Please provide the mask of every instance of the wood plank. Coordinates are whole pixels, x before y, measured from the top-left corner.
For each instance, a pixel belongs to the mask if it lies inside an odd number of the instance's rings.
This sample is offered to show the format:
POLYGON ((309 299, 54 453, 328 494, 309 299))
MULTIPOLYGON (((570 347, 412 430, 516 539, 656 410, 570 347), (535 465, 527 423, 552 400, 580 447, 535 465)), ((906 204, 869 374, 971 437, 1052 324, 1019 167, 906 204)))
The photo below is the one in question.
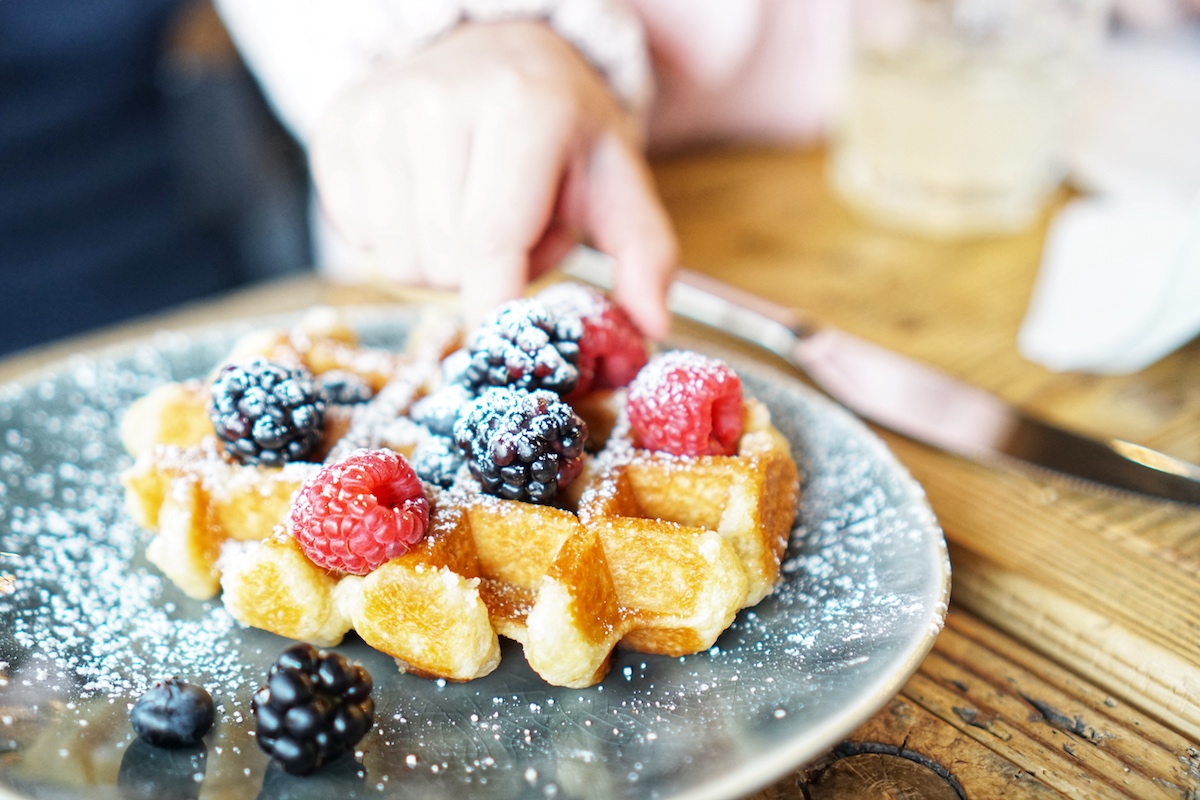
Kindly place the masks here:
POLYGON ((1065 794, 1099 798, 1121 793, 1140 798, 1178 798, 1187 784, 1196 785, 1184 755, 1190 743, 1173 732, 1113 702, 1111 706, 1080 691, 1047 661, 1034 659, 1029 670, 1009 659, 1004 642, 993 636, 973 638, 966 634, 979 625, 957 617, 952 620, 943 645, 923 667, 905 691, 924 707, 948 719, 951 713, 966 726, 961 729, 988 743, 999 753, 1037 774, 1065 794))
MULTIPOLYGON (((958 637, 948 637, 943 649, 950 655, 970 662, 981 648, 999 655, 1011 665, 1006 671, 1010 675, 1034 676, 1043 684, 1071 697, 1078 706, 1076 716, 1088 709, 1099 711, 1103 718, 1114 720, 1118 727, 1170 753, 1174 767, 1178 754, 1184 754, 1191 763, 1186 763, 1187 770, 1179 775, 1181 781, 1185 775, 1196 780, 1195 753, 1187 753, 1197 742, 1153 720, 1133 707, 1118 701, 1109 693, 1090 682, 1082 679, 1073 671, 1019 644, 976 616, 955 610, 948 619, 947 627, 956 633, 958 637)), ((1028 692, 1022 691, 1022 696, 1033 696, 1028 692)))
MULTIPOLYGON (((886 436, 889 445, 924 486, 950 542, 998 567, 1028 576, 1041 585, 1133 629, 1140 629, 1146 641, 1176 650, 1180 656, 1200 665, 1200 580, 1148 554, 1144 548, 1130 545, 1131 529, 1115 530, 1108 518, 1091 510, 1104 504, 1118 504, 1131 501, 1098 498, 1063 488, 1041 495, 1047 484, 1022 474, 974 465, 936 453, 895 436, 886 436)), ((1193 525, 1200 526, 1200 510, 1176 510, 1179 520, 1189 516, 1193 525)), ((971 580, 965 574, 956 581, 971 580)), ((1200 694, 1193 698, 1200 705, 1200 694)))
POLYGON ((952 547, 952 559, 959 578, 954 600, 1023 643, 1051 655, 1108 692, 1194 740, 1200 739, 1200 718, 1196 698, 1200 693, 1197 664, 1168 647, 1158 646, 1149 641, 1142 628, 1120 626, 1085 604, 1073 601, 1016 572, 1000 570, 968 552, 952 547))
POLYGON ((930 770, 964 797, 1051 798, 1195 798, 1200 792, 1200 746, 1068 670, 1016 642, 970 614, 954 609, 933 650, 898 696, 823 758, 754 796, 755 800, 925 796, 912 793, 918 781, 931 798, 942 790, 930 787, 930 770), (885 755, 913 760, 922 770, 896 770, 895 762, 860 760, 830 782, 824 776, 840 760, 865 754, 885 755), (884 787, 893 793, 871 794, 884 787))

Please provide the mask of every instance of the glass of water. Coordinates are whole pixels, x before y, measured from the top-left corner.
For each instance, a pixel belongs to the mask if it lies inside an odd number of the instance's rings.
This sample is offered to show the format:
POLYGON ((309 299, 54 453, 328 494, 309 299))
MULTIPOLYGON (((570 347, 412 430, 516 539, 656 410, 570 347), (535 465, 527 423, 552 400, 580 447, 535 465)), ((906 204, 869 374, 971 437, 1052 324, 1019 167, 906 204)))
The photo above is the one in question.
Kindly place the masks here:
POLYGON ((856 10, 854 56, 846 107, 833 141, 830 174, 835 189, 848 204, 877 221, 926 235, 957 237, 1017 232, 1032 224, 1063 177, 1065 148, 1076 90, 1092 55, 1102 40, 1108 13, 1107 0, 859 0, 856 10))

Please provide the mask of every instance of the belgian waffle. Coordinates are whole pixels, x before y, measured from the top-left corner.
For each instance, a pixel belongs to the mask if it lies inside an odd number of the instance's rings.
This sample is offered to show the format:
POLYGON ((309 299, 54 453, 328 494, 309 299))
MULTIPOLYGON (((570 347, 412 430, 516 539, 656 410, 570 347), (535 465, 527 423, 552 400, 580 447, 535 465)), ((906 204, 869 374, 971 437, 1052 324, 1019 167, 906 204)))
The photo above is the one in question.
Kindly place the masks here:
MULTIPOLYGON (((490 497, 464 470, 451 489, 426 488, 432 509, 428 534, 415 548, 364 576, 334 574, 311 563, 283 525, 293 493, 320 465, 304 463, 273 469, 232 464, 218 452, 209 426, 180 422, 184 410, 204 409, 201 387, 185 386, 154 392, 132 411, 145 415, 154 433, 134 442, 142 454, 124 479, 136 521, 157 533, 147 552, 169 577, 195 597, 212 597, 220 589, 225 606, 241 623, 323 646, 335 645, 352 628, 368 644, 394 657, 401 669, 431 677, 465 681, 487 674, 499 663, 498 635, 521 642, 528 664, 550 684, 583 687, 604 678, 615 646, 675 656, 708 649, 741 609, 766 597, 775 581, 797 504, 797 475, 787 441, 772 427, 766 407, 749 398, 743 404, 744 430, 735 456, 683 457, 635 449, 619 414, 621 391, 586 399, 580 405, 598 417, 594 430, 613 431, 561 508, 490 497)), ((410 356, 372 400, 373 409, 331 434, 323 449, 332 460, 358 447, 386 446, 405 452, 421 439, 422 429, 403 416, 409 404, 431 387, 437 364, 410 356)), ((238 350, 280 357, 281 333, 262 334, 238 350)), ((337 325, 336 349, 357 347, 337 325)), ((339 370, 357 359, 340 358, 339 370)))

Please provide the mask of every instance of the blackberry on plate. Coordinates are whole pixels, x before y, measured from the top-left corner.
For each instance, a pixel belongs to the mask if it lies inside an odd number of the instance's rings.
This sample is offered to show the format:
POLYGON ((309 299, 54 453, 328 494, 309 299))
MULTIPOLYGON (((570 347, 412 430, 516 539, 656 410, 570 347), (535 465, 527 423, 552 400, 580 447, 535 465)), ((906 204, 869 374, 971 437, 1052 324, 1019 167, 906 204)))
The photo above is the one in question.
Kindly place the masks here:
POLYGON ((259 463, 270 466, 302 460, 312 453, 322 436, 327 402, 304 367, 289 367, 258 359, 248 364, 225 366, 212 385, 212 396, 209 411, 216 432, 229 454, 242 463, 259 463))
POLYGON ((204 688, 173 677, 155 681, 135 702, 130 713, 130 721, 137 736, 149 744, 160 747, 176 748, 192 745, 199 741, 212 726, 215 715, 214 703, 210 695, 204 688))
POLYGON ((473 333, 468 343, 470 362, 463 371, 463 380, 476 393, 489 386, 505 386, 529 390, 545 389, 561 395, 569 394, 578 382, 579 340, 583 332, 582 324, 578 316, 567 314, 556 316, 536 299, 519 299, 500 306, 473 333))
POLYGON ((485 492, 508 499, 547 504, 582 471, 584 445, 588 434, 586 424, 569 405, 550 391, 526 391, 493 387, 481 395, 455 425, 455 441, 464 452, 471 472, 481 483, 485 492))
POLYGON ((354 373, 344 370, 330 370, 319 375, 316 379, 317 386, 328 405, 353 405, 367 402, 373 397, 374 392, 370 385, 362 378, 354 373))
POLYGON ((374 724, 374 701, 369 697, 374 684, 362 665, 349 663, 341 654, 319 650, 310 644, 296 644, 283 652, 269 670, 267 683, 253 695, 251 707, 257 722, 258 745, 290 774, 309 775, 354 747, 374 724))

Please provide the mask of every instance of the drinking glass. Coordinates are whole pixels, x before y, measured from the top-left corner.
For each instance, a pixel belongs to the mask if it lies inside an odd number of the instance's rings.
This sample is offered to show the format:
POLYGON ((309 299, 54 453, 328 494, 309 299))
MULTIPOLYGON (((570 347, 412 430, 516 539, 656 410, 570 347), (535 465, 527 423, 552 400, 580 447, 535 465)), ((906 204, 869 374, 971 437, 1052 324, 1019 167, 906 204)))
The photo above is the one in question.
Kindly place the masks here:
POLYGON ((1104 34, 1108 11, 1107 0, 860 0, 855 9, 854 53, 846 107, 833 141, 830 175, 835 190, 847 203, 877 221, 928 235, 954 237, 1017 232, 1033 223, 1064 175, 1064 154, 1076 90, 1104 34))

